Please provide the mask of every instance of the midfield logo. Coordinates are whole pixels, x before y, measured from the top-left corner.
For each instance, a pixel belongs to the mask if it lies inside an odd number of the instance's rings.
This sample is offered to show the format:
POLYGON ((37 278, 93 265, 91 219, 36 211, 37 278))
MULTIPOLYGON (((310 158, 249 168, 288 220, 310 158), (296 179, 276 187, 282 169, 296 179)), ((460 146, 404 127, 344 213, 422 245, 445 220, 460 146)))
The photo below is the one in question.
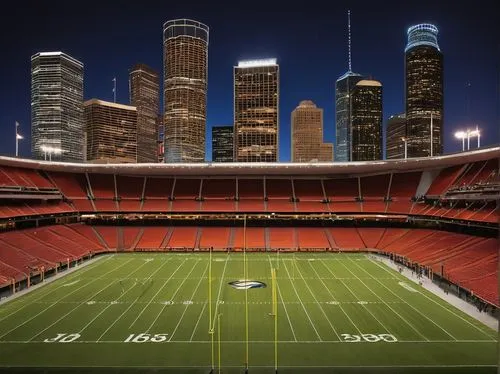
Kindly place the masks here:
POLYGON ((240 290, 258 288, 265 288, 266 284, 262 282, 258 281, 250 280, 236 280, 238 281, 234 281, 227 283, 231 286, 236 289, 240 290))

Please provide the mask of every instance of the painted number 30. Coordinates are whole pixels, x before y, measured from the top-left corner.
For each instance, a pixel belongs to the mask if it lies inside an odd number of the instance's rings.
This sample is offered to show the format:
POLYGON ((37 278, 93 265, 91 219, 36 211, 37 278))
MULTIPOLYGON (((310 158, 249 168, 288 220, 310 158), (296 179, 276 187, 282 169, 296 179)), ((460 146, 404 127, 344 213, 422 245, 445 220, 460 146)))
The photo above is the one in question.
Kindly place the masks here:
POLYGON ((167 340, 167 335, 169 334, 153 334, 155 335, 145 333, 142 333, 138 334, 131 334, 123 341, 125 342, 142 343, 149 342, 158 343, 163 342, 167 340))
POLYGON ((45 339, 44 342, 47 343, 69 343, 74 341, 78 339, 81 335, 77 333, 70 334, 64 333, 58 333, 56 337, 52 338, 45 339))
POLYGON ((393 342, 397 342, 397 338, 394 335, 390 334, 366 334, 356 335, 346 334, 342 334, 342 339, 346 342, 377 342, 382 341, 391 343, 393 342))

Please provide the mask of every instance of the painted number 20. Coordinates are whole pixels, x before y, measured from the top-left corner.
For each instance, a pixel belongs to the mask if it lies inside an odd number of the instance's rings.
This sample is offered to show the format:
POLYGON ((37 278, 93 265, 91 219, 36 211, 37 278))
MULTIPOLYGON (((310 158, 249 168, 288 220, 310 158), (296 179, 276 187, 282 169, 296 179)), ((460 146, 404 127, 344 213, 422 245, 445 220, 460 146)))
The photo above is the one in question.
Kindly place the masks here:
POLYGON ((381 341, 393 343, 391 342, 397 342, 397 338, 394 335, 390 334, 366 334, 356 335, 346 334, 342 334, 342 339, 346 342, 377 342, 381 341))

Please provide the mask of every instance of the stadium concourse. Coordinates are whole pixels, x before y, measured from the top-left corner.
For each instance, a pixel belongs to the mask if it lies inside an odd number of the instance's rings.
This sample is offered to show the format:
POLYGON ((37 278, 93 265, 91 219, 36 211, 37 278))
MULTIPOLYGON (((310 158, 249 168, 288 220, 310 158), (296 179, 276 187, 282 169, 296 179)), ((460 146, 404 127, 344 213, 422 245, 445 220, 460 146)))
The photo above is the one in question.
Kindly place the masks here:
MULTIPOLYGON (((442 285, 446 283, 446 290, 475 303, 482 310, 495 314, 498 306, 498 201, 500 194, 499 169, 500 147, 494 147, 432 158, 373 162, 290 164, 95 164, 75 164, 37 161, 0 157, 0 296, 8 296, 100 254, 123 254, 123 260, 135 252, 213 252, 219 255, 252 252, 288 254, 300 252, 312 260, 317 256, 334 256, 338 252, 354 252, 349 262, 368 252, 386 256, 442 285)), ((368 265, 361 271, 372 277, 377 272, 368 265)))

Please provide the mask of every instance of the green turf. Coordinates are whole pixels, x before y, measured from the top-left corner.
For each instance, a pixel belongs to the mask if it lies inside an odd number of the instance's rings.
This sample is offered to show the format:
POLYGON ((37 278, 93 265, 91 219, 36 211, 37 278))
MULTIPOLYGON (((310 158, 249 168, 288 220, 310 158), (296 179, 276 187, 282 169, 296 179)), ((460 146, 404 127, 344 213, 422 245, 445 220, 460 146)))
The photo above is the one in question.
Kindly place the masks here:
MULTIPOLYGON (((495 372, 497 340, 495 332, 387 267, 363 254, 279 254, 248 254, 248 279, 265 282, 268 286, 247 291, 234 289, 227 282, 244 279, 243 253, 213 255, 212 270, 212 320, 220 314, 220 358, 224 373, 243 372, 246 354, 245 331, 245 291, 248 297, 249 373, 274 373, 274 317, 270 315, 272 308, 271 267, 277 268, 278 314, 278 365, 280 373, 359 372, 363 366, 371 372, 482 373, 495 372), (381 334, 394 342, 368 342, 381 334), (413 290, 401 286, 400 282, 407 283, 413 290), (374 333, 358 338, 352 336, 374 333), (343 340, 362 340, 348 343, 343 340)), ((209 372, 212 366, 211 339, 209 332, 208 279, 209 258, 207 253, 171 254, 142 253, 105 256, 96 262, 33 292, 0 306, 0 366, 10 371, 15 367, 78 367, 85 373, 84 367, 124 368, 140 373, 150 367, 156 372, 209 372), (130 336, 143 333, 162 341, 140 343, 124 342, 130 336), (71 340, 72 336, 61 334, 80 334, 73 342, 49 342, 55 338, 71 340)), ((219 356, 218 331, 215 323, 214 334, 214 365, 217 373, 219 356)))

